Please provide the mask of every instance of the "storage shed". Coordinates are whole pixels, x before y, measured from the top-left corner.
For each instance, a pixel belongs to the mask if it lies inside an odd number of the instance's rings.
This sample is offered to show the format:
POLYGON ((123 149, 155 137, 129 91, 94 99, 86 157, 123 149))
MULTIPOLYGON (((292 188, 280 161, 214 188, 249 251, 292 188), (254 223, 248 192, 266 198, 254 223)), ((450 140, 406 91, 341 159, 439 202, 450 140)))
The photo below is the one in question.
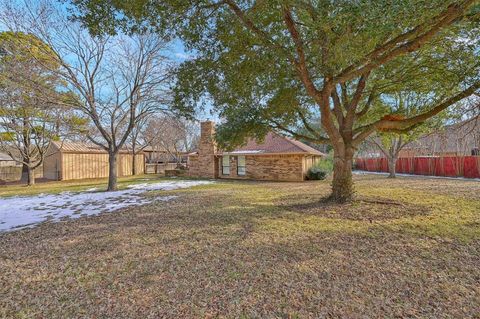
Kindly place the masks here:
MULTIPOLYGON (((66 180, 108 177, 108 153, 101 148, 93 144, 66 142, 52 142, 44 160, 43 168, 44 178, 55 180, 66 180)), ((133 155, 126 149, 119 152, 117 162, 117 173, 119 177, 132 175, 132 163, 133 155)), ((138 174, 144 174, 144 153, 136 154, 136 170, 138 174)))

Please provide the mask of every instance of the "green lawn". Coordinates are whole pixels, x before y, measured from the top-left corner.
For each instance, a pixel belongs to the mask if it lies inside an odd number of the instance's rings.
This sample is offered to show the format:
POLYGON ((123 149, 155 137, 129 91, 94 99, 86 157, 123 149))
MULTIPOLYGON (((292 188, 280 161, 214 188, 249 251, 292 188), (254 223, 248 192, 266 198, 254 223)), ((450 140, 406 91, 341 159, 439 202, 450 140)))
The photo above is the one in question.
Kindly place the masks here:
MULTIPOLYGON (((83 191, 92 188, 106 189, 108 184, 108 180, 104 178, 102 179, 69 180, 67 181, 38 183, 32 186, 18 185, 0 186, 0 197, 14 196, 19 195, 32 195, 44 193, 59 193, 65 191, 73 191, 71 192, 83 191)), ((129 185, 137 183, 146 183, 165 179, 156 175, 139 175, 137 176, 123 177, 118 179, 118 183, 119 189, 122 189, 129 185)))
POLYGON ((68 318, 77 317, 100 318, 198 318, 211 317, 234 318, 405 318, 478 318, 480 312, 480 182, 433 179, 400 178, 393 180, 378 176, 356 177, 357 201, 344 206, 327 203, 321 200, 329 191, 329 181, 297 183, 249 182, 221 182, 181 190, 150 192, 146 196, 178 194, 177 199, 59 223, 46 223, 36 228, 0 234, 0 318, 68 318))

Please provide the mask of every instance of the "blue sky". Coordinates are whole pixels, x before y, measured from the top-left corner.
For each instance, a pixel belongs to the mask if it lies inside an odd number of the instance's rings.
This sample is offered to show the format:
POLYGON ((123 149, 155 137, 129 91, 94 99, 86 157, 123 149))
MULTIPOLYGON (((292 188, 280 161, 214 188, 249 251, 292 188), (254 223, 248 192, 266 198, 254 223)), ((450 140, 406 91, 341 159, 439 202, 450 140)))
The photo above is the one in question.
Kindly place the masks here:
POLYGON ((182 62, 193 57, 192 53, 187 52, 181 40, 177 39, 173 41, 171 46, 172 50, 172 54, 171 58, 176 61, 178 62, 182 62))
MULTIPOLYGON (((176 38, 171 45, 170 58, 174 61, 180 63, 190 59, 194 58, 194 52, 188 52, 185 48, 181 40, 176 38)), ((211 115, 212 106, 207 101, 206 111, 198 112, 197 119, 200 120, 205 120, 210 119, 208 120, 220 121, 217 115, 211 115)))
MULTIPOLYGON (((177 63, 181 63, 185 61, 194 57, 193 53, 186 50, 181 40, 180 39, 176 39, 171 42, 170 48, 171 49, 164 53, 173 61, 177 63)), ((218 120, 218 117, 209 113, 212 108, 210 104, 208 104, 205 111, 198 112, 197 117, 198 120, 202 120, 209 119, 218 120)), ((49 1, 54 1, 55 5, 62 11, 66 13, 68 5, 59 1, 53 0, 49 1)), ((19 7, 23 7, 24 3, 20 0, 11 0, 13 1, 8 3, 18 3, 19 7)), ((0 31, 4 31, 9 30, 0 20, 0 31)), ((0 5, 0 11, 2 8, 0 5)))

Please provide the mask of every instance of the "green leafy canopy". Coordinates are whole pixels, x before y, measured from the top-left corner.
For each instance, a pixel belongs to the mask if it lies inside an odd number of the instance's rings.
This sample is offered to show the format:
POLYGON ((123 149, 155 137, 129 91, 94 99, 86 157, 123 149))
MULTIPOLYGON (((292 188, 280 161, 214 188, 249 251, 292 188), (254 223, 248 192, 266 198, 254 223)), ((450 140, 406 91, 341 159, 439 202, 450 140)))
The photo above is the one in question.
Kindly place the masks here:
POLYGON ((190 1, 170 0, 158 2, 145 0, 127 1, 73 0, 77 10, 76 15, 95 33, 114 33, 118 30, 138 32, 147 28, 182 39, 188 49, 195 53, 195 58, 182 64, 178 70, 178 78, 175 89, 175 106, 186 113, 192 114, 199 106, 200 101, 210 100, 223 121, 218 130, 219 140, 225 144, 239 144, 248 136, 261 136, 271 129, 310 140, 323 141, 326 133, 331 141, 343 140, 343 145, 356 145, 381 126, 393 130, 409 130, 424 119, 395 123, 382 118, 392 110, 383 107, 396 93, 410 91, 426 100, 408 115, 413 116, 427 113, 453 96, 452 104, 461 99, 460 93, 470 86, 479 86, 479 1, 430 0, 370 0, 350 1, 315 0, 213 1, 204 0, 190 1), (365 113, 342 120, 362 81, 365 87, 358 101, 359 111, 372 100, 373 108, 365 107, 365 113), (337 91, 343 114, 333 110, 334 97, 327 96, 330 110, 325 107, 324 92, 337 91), (373 54, 381 48, 386 50, 385 58, 373 54), (370 66, 370 71, 361 73, 362 65, 370 66), (354 71, 359 69, 358 76, 345 76, 354 71), (323 122, 320 127, 313 122, 319 119, 323 122), (390 58, 386 53, 401 52, 390 58))

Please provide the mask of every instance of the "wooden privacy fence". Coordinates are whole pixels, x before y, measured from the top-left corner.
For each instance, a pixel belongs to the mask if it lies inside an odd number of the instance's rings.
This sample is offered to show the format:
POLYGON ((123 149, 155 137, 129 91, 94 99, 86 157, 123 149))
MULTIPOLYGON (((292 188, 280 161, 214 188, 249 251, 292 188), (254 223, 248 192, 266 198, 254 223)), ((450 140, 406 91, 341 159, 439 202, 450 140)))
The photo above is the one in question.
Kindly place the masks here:
MULTIPOLYGON (((20 166, 0 166, 0 180, 6 181, 8 182, 21 180, 22 171, 22 167, 20 166)), ((35 172, 35 178, 43 178, 43 167, 41 166, 37 168, 36 168, 34 174, 35 172)))
POLYGON ((177 167, 177 163, 158 164, 159 163, 149 163, 145 164, 145 174, 164 174, 165 172, 165 170, 172 170, 176 168, 177 167))
MULTIPOLYGON (((480 156, 447 156, 445 157, 413 157, 399 158, 396 163, 396 172, 399 173, 419 175, 425 175, 451 177, 480 178, 480 156)), ((356 168, 360 170, 376 172, 388 172, 388 160, 385 158, 356 158, 356 168)))

